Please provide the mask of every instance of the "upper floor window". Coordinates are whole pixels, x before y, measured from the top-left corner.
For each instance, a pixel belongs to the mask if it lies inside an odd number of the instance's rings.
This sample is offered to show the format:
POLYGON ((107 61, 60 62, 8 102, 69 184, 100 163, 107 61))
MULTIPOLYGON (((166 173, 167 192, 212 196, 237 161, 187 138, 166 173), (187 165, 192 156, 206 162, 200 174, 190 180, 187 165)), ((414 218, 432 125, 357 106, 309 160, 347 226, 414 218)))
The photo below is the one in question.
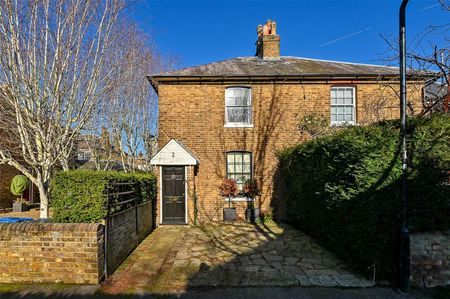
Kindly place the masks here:
POLYGON ((246 181, 252 178, 252 158, 250 152, 227 152, 227 178, 235 180, 239 190, 242 191, 244 185, 246 181))
POLYGON ((225 127, 252 127, 252 113, 251 92, 251 88, 239 87, 233 87, 225 89, 225 127))
POLYGON ((89 161, 91 158, 91 154, 89 152, 79 151, 77 154, 77 160, 82 161, 89 161))
POLYGON ((332 87, 331 90, 331 125, 350 124, 355 124, 355 87, 332 87))

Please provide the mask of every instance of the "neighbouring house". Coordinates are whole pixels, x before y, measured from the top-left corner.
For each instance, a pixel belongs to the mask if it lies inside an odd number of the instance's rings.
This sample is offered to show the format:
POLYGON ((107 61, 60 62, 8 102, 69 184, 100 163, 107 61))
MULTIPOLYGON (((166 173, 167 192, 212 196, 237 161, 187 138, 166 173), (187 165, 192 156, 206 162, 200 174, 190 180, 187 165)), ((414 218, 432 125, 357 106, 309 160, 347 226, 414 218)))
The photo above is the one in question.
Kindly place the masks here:
MULTIPOLYGON (((108 131, 103 127, 100 136, 89 134, 80 134, 76 139, 74 143, 74 148, 70 162, 70 167, 73 168, 94 169, 109 170, 124 171, 124 162, 127 169, 129 168, 130 158, 127 154, 122 152, 117 145, 112 144, 108 131)), ((138 156, 133 158, 132 161, 137 169, 143 171, 148 171, 148 157, 139 152, 138 156)), ((150 142, 149 149, 156 152, 156 140, 153 136, 149 141, 150 142)))
MULTIPOLYGON (((261 191, 254 203, 264 212, 273 207, 276 215, 283 216, 282 192, 283 186, 278 180, 277 167, 277 151, 311 138, 299 130, 299 123, 310 115, 316 118, 322 117, 326 120, 327 126, 360 125, 384 119, 398 118, 399 112, 398 87, 399 69, 392 67, 285 56, 280 56, 280 37, 276 31, 276 23, 269 21, 263 26, 257 26, 256 56, 236 58, 149 76, 149 81, 159 96, 158 153, 151 159, 151 164, 156 166, 159 187, 157 207, 158 223, 162 224, 181 223, 192 223, 195 216, 200 221, 221 221, 223 210, 227 205, 227 198, 221 196, 218 187, 225 178, 235 179, 241 190, 246 179, 256 179, 261 191)), ((408 114, 414 114, 422 109, 422 89, 424 78, 408 73, 408 114)), ((251 199, 241 195, 231 199, 241 219, 251 199)))

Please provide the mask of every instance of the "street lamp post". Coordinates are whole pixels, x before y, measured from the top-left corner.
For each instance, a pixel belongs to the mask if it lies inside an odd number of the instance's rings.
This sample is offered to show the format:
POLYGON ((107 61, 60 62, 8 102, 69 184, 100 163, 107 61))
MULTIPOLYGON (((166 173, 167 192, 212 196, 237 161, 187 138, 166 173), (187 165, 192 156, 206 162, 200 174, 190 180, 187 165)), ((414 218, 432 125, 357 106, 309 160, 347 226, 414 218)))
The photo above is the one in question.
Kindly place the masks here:
POLYGON ((400 7, 399 20, 399 33, 400 55, 400 107, 401 129, 402 157, 402 193, 401 216, 402 224, 400 232, 399 261, 399 290, 404 293, 408 293, 409 289, 410 263, 410 235, 407 224, 407 159, 406 136, 406 36, 406 7, 409 0, 403 0, 400 7))

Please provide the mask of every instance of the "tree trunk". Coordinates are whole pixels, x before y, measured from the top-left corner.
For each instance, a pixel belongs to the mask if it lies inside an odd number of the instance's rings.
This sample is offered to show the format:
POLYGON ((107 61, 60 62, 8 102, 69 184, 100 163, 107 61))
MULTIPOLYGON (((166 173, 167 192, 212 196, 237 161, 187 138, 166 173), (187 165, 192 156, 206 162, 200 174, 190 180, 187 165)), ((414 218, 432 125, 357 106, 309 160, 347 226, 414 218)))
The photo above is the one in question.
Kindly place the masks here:
POLYGON ((41 181, 38 182, 37 186, 39 191, 40 203, 40 217, 41 219, 45 219, 49 218, 49 195, 48 180, 46 184, 45 182, 41 180, 41 181))
POLYGON ((71 168, 69 168, 69 163, 67 158, 63 157, 61 158, 60 159, 60 163, 63 169, 63 171, 67 171, 71 168))

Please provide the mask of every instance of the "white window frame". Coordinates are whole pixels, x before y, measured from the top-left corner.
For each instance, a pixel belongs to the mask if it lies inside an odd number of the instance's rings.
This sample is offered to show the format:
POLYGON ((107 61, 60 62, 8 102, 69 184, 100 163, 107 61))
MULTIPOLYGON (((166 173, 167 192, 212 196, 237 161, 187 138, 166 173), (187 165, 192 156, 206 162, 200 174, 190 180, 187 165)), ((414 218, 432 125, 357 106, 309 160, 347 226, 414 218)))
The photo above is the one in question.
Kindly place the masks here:
POLYGON ((351 125, 355 125, 356 123, 356 88, 353 86, 335 86, 330 88, 330 125, 333 126, 351 125), (351 105, 347 104, 333 104, 332 101, 332 91, 337 89, 352 89, 353 100, 351 105), (343 107, 341 106, 348 107, 352 107, 353 111, 353 120, 351 121, 335 121, 331 120, 332 115, 331 108, 334 107, 343 107))
MULTIPOLYGON (((244 175, 245 174, 249 174, 251 180, 253 177, 253 153, 249 151, 228 151, 230 152, 226 152, 225 163, 226 161, 226 176, 228 179, 230 175, 236 175, 240 174, 244 175), (231 154, 239 154, 243 157, 241 158, 242 164, 242 168, 243 170, 244 162, 244 155, 248 154, 250 158, 250 163, 249 167, 251 171, 247 173, 242 170, 242 172, 236 172, 236 169, 234 172, 230 173, 228 170, 229 163, 228 160, 228 155, 230 155, 231 154)), ((239 190, 239 198, 243 198, 242 195, 242 191, 244 190, 239 190)), ((232 163, 236 166, 236 162, 232 163)), ((245 186, 245 180, 243 183, 245 186)))
POLYGON ((229 128, 253 128, 253 117, 252 96, 252 91, 251 87, 239 86, 230 86, 232 87, 227 87, 225 90, 225 98, 224 102, 225 112, 224 127, 229 128), (237 89, 244 89, 249 91, 249 107, 251 108, 250 115, 250 123, 234 122, 228 122, 227 100, 227 92, 230 90, 234 90, 237 89))

